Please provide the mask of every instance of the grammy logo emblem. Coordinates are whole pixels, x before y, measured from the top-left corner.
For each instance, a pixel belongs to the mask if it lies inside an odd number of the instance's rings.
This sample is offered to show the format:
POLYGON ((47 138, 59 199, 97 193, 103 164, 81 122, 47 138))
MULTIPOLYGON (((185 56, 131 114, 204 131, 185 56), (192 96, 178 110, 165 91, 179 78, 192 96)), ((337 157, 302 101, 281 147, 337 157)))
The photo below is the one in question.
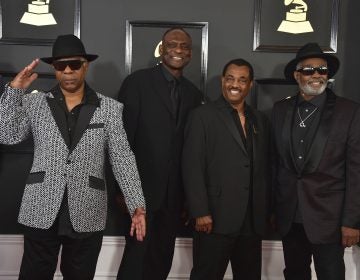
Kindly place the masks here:
POLYGON ((282 32, 296 34, 312 32, 314 31, 309 21, 306 19, 308 8, 307 4, 302 0, 284 0, 285 7, 291 4, 296 6, 286 13, 286 19, 282 21, 280 25, 276 31, 282 32))
POLYGON ((54 25, 58 24, 57 23, 52 14, 53 13, 49 13, 49 4, 50 0, 42 0, 38 1, 32 1, 31 4, 28 4, 28 11, 24 13, 24 14, 19 22, 22 23, 37 26, 54 25))
POLYGON ((157 45, 154 51, 154 57, 156 58, 160 57, 160 53, 159 48, 162 43, 162 41, 160 41, 157 45))

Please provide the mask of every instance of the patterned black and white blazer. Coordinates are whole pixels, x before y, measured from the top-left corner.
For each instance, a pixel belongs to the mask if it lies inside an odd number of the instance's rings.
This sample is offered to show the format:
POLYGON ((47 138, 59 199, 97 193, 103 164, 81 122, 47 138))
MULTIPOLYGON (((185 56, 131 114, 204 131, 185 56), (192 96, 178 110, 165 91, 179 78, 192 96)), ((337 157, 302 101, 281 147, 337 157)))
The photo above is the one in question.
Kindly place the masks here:
POLYGON ((25 94, 24 90, 16 89, 6 86, 3 94, 0 99, 0 144, 16 144, 27 138, 31 133, 34 139, 34 157, 32 167, 24 191, 18 221, 27 226, 43 229, 48 229, 54 222, 57 216, 65 190, 67 187, 70 218, 75 231, 80 232, 90 232, 103 230, 105 226, 107 213, 107 199, 106 186, 104 178, 104 166, 105 156, 107 150, 115 177, 124 195, 130 214, 138 207, 146 207, 134 156, 129 146, 122 121, 122 113, 123 105, 115 100, 98 93, 94 92, 99 100, 98 105, 89 104, 83 105, 77 123, 75 135, 71 145, 67 145, 68 135, 63 126, 55 121, 54 114, 59 113, 55 109, 55 100, 52 92, 40 92, 25 94))

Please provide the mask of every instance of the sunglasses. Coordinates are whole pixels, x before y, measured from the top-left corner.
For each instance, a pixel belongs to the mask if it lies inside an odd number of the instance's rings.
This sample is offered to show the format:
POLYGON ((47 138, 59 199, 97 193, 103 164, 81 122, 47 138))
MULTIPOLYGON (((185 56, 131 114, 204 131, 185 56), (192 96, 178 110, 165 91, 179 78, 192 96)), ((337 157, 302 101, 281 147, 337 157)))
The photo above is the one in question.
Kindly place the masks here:
POLYGON ((81 68, 82 64, 86 62, 87 61, 81 60, 57 60, 59 61, 55 61, 52 63, 54 68, 58 71, 63 71, 65 70, 67 66, 69 66, 71 70, 78 70, 81 68))
POLYGON ((300 68, 295 71, 297 71, 306 76, 309 76, 315 74, 315 72, 318 72, 318 74, 323 75, 327 75, 329 71, 327 67, 325 66, 322 66, 318 67, 306 67, 300 68))

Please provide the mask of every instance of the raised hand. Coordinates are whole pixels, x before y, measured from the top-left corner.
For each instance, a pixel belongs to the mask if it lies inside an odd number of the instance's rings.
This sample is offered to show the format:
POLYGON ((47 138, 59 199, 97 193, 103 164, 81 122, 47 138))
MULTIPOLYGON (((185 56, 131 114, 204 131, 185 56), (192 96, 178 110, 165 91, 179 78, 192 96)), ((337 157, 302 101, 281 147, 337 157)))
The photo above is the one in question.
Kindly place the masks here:
POLYGON ((21 71, 19 72, 11 82, 10 85, 13 88, 25 89, 29 87, 30 85, 38 76, 37 74, 33 72, 39 63, 40 62, 38 58, 34 60, 21 71))

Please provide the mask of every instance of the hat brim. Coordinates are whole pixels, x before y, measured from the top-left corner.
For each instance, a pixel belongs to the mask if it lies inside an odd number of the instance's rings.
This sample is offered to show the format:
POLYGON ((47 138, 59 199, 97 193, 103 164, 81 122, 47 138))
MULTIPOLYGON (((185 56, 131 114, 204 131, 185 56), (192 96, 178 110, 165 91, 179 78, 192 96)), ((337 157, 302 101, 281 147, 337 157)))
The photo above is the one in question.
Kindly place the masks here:
POLYGON ((44 57, 39 59, 48 64, 52 64, 53 62, 53 61, 64 58, 71 57, 75 57, 80 56, 78 57, 83 57, 88 61, 90 62, 93 61, 98 58, 98 55, 90 54, 81 54, 77 55, 76 54, 69 56, 51 57, 44 57))
POLYGON ((340 64, 340 62, 337 57, 327 53, 322 53, 324 54, 311 54, 304 56, 300 58, 296 58, 290 61, 286 66, 284 70, 284 75, 287 80, 295 82, 294 73, 296 69, 297 64, 301 61, 305 59, 312 58, 321 58, 327 61, 327 65, 329 70, 328 77, 328 78, 332 78, 335 75, 339 68, 340 64))

